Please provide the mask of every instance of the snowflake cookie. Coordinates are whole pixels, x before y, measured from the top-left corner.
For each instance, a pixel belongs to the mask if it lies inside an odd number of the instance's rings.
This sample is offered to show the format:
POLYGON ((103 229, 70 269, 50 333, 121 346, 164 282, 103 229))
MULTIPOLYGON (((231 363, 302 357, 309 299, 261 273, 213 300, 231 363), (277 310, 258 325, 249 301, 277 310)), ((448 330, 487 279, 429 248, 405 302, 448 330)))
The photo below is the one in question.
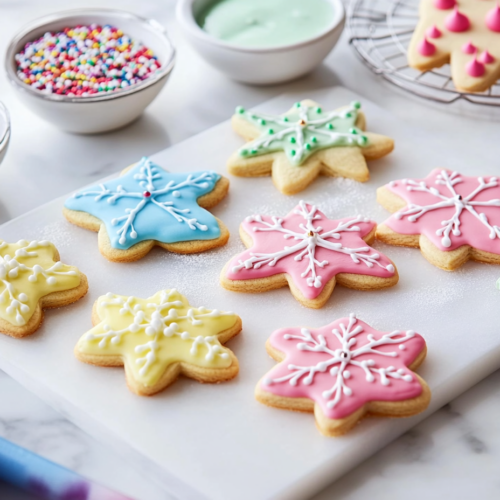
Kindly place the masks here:
POLYGON ((281 362, 264 376, 257 385, 255 394, 257 400, 267 405, 291 410, 314 412, 317 425, 321 433, 327 436, 337 436, 346 432, 366 415, 405 417, 420 413, 429 405, 430 391, 425 381, 413 372, 422 362, 426 355, 426 345, 424 339, 412 330, 386 333, 377 331, 351 314, 348 318, 343 318, 319 329, 299 328, 286 328, 275 331, 265 345, 271 357, 281 362))
POLYGON ((147 158, 143 158, 139 163, 125 170, 119 178, 77 192, 65 202, 64 215, 71 222, 84 228, 99 232, 99 249, 107 259, 117 262, 129 262, 142 258, 156 245, 173 252, 186 254, 206 251, 226 244, 230 234, 224 224, 205 209, 213 207, 223 199, 228 191, 229 183, 227 179, 211 171, 194 172, 185 174, 167 172, 147 158))
POLYGON ((422 71, 427 71, 451 62, 451 75, 456 88, 468 92, 481 92, 486 90, 500 78, 500 6, 496 0, 421 0, 419 12, 420 18, 409 46, 408 53, 409 65, 422 71))
POLYGON ((244 292, 263 292, 289 285, 292 293, 297 300, 307 307, 320 308, 327 302, 337 282, 346 287, 363 290, 379 289, 395 285, 398 281, 398 274, 394 265, 387 257, 368 246, 374 239, 376 223, 360 216, 335 220, 329 219, 313 205, 300 201, 298 206, 285 217, 255 215, 247 218, 240 226, 240 235, 248 250, 236 256, 226 265, 221 274, 221 284, 226 289, 244 292))
POLYGON ((444 169, 435 169, 424 179, 405 179, 392 182, 380 188, 377 193, 377 199, 388 210, 395 213, 377 228, 376 238, 389 244, 420 248, 425 258, 434 265, 446 270, 454 270, 470 259, 482 262, 500 264, 500 183, 497 177, 481 177, 467 176, 444 169))
POLYGON ((166 388, 181 374, 199 381, 213 383, 229 380, 236 376, 239 368, 237 359, 231 351, 222 345, 241 331, 241 319, 234 313, 190 306, 188 300, 175 289, 161 291, 146 299, 109 294, 99 297, 94 306, 92 320, 95 326, 80 339, 75 349, 75 356, 83 362, 100 366, 124 366, 128 386, 135 393, 141 395, 152 395, 166 388))
POLYGON ((291 110, 282 115, 275 116, 245 110, 239 107, 232 119, 232 124, 235 131, 249 142, 232 156, 228 162, 229 172, 236 176, 251 177, 272 175, 275 186, 283 193, 289 195, 302 191, 319 175, 347 177, 362 182, 369 180, 369 172, 365 161, 381 158, 393 150, 393 140, 387 137, 369 132, 365 132, 365 118, 358 101, 332 112, 323 111, 316 102, 305 100, 295 104, 291 110))
POLYGON ((43 309, 58 307, 68 305, 83 297, 87 293, 88 285, 86 276, 75 267, 66 265, 59 261, 59 253, 53 244, 47 241, 29 241, 23 240, 10 244, 0 240, 0 332, 13 337, 23 337, 34 333, 40 326, 43 320, 43 309))

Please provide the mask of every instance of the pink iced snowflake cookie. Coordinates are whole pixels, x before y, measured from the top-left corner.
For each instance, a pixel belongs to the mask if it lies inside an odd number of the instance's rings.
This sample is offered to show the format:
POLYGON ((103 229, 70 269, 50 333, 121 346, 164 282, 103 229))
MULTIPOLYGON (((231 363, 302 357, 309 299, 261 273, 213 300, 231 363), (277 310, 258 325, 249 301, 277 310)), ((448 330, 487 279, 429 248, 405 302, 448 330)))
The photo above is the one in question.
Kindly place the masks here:
POLYGON ((425 71, 450 63, 453 82, 458 89, 469 92, 480 92, 486 90, 500 78, 500 4, 495 0, 421 0, 419 12, 419 20, 408 49, 408 62, 411 67, 425 71))
POLYGON ((435 169, 424 179, 405 179, 391 182, 377 190, 377 199, 388 210, 395 213, 377 228, 376 236, 379 240, 394 245, 420 248, 425 258, 434 265, 446 270, 454 270, 470 259, 482 262, 500 264, 500 183, 497 177, 483 177, 467 176, 444 169, 435 169))
POLYGON ((248 217, 240 226, 240 235, 248 250, 236 256, 226 265, 221 274, 221 283, 224 288, 235 291, 259 293, 289 285, 292 293, 297 300, 307 307, 320 308, 326 303, 337 283, 350 288, 364 290, 379 289, 395 285, 398 281, 397 269, 391 260, 369 246, 374 239, 376 223, 360 216, 335 220, 327 218, 316 206, 300 201, 297 207, 285 217, 258 215, 248 217))
POLYGON ((424 339, 412 330, 405 331, 379 332, 351 314, 348 318, 343 318, 319 329, 299 328, 286 328, 275 331, 268 340, 266 348, 271 357, 280 362, 258 382, 255 393, 257 400, 267 405, 297 411, 314 412, 317 425, 321 433, 327 436, 337 436, 346 432, 366 415, 405 417, 419 413, 427 408, 431 395, 430 390, 424 380, 413 372, 425 359, 427 349, 424 339))

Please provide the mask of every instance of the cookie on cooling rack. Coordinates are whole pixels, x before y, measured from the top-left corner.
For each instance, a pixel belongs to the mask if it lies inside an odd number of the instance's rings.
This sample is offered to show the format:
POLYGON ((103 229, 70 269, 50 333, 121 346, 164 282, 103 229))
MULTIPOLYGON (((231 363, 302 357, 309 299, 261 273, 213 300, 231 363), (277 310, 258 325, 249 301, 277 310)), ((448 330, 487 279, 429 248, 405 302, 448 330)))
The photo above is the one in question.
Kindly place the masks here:
POLYGON ((500 77, 500 6, 496 0, 420 0, 419 19, 408 49, 408 62, 411 67, 425 71, 450 63, 453 82, 457 89, 466 92, 482 92, 492 86, 500 77))

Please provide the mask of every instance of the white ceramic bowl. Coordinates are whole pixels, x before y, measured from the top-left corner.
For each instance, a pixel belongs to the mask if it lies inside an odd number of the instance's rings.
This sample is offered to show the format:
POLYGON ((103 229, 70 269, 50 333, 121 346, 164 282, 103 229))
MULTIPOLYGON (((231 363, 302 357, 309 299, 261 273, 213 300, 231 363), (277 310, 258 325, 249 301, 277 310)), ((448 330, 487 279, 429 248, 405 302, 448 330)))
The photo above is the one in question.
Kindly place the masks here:
POLYGON ((211 36, 198 25, 195 19, 202 10, 215 0, 179 0, 177 6, 177 18, 188 40, 205 60, 232 79, 247 83, 263 85, 280 83, 295 79, 309 72, 321 63, 333 48, 341 35, 345 20, 345 11, 341 0, 328 0, 334 8, 334 17, 328 29, 315 37, 298 43, 272 48, 250 48, 228 43, 211 36))
POLYGON ((7 151, 8 146, 10 138, 10 120, 8 112, 4 105, 0 101, 0 165, 7 151))
POLYGON ((175 60, 175 51, 162 26, 154 20, 148 20, 127 12, 109 9, 80 9, 57 13, 41 18, 24 28, 10 43, 6 55, 6 69, 10 82, 16 89, 20 98, 33 112, 62 129, 71 132, 87 134, 104 132, 123 127, 137 118, 158 94, 165 84, 173 68, 175 60), (161 69, 146 80, 121 90, 82 97, 63 96, 55 94, 46 94, 30 87, 17 77, 15 56, 27 43, 36 39, 48 31, 57 31, 67 27, 90 23, 110 24, 121 29, 128 35, 141 41, 155 53, 161 63, 161 69))

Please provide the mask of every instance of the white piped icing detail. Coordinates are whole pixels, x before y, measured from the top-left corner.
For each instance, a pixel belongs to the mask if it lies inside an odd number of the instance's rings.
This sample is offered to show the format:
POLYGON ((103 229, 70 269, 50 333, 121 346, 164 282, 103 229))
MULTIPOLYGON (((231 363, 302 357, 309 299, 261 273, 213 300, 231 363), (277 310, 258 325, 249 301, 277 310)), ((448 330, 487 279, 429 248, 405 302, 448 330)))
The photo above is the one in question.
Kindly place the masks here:
POLYGON ((325 260, 320 262, 315 257, 316 248, 320 247, 338 253, 349 255, 353 262, 357 264, 361 263, 370 268, 376 265, 393 273, 395 267, 391 264, 384 266, 379 261, 380 255, 376 253, 370 253, 373 249, 369 247, 352 248, 346 247, 339 243, 328 241, 327 237, 339 240, 342 232, 359 232, 360 228, 355 224, 369 221, 369 219, 359 216, 351 220, 339 223, 336 229, 325 231, 319 226, 314 226, 314 221, 320 220, 321 216, 317 212, 317 207, 313 206, 309 209, 304 201, 299 201, 299 207, 293 212, 303 217, 305 223, 300 225, 303 232, 300 233, 283 227, 283 219, 272 217, 273 224, 264 221, 260 215, 247 217, 247 222, 258 222, 262 226, 252 228, 255 232, 259 231, 268 232, 274 231, 282 233, 285 240, 293 239, 298 242, 291 246, 284 245, 282 250, 271 253, 251 253, 251 257, 245 261, 239 260, 239 264, 231 269, 234 274, 243 269, 257 269, 265 265, 274 266, 282 258, 295 254, 294 261, 300 261, 304 259, 308 262, 307 266, 301 276, 305 278, 308 286, 318 288, 322 287, 322 277, 319 273, 318 268, 323 268, 330 263, 325 260))
POLYGON ((412 179, 405 179, 401 182, 407 186, 407 191, 418 191, 427 193, 435 197, 436 202, 428 205, 419 205, 411 203, 405 208, 393 214, 398 219, 406 218, 411 222, 416 222, 420 217, 429 212, 447 207, 455 207, 455 211, 451 218, 441 222, 442 227, 436 230, 436 235, 441 236, 441 244, 447 248, 452 245, 451 237, 462 235, 460 228, 462 212, 466 210, 485 226, 489 231, 489 239, 500 238, 500 227, 490 224, 485 214, 477 211, 477 207, 500 207, 500 199, 495 199, 484 201, 474 201, 475 197, 480 193, 490 188, 499 186, 497 178, 493 177, 487 182, 481 177, 477 177, 478 185, 472 192, 465 196, 459 195, 456 191, 454 186, 463 180, 457 172, 450 173, 442 169, 436 180, 436 184, 446 187, 450 194, 445 194, 435 187, 427 185, 425 181, 418 182, 412 179))
MULTIPOLYGON (((15 279, 19 277, 24 273, 28 273, 28 281, 35 284, 40 278, 44 279, 50 285, 56 285, 58 276, 77 276, 77 272, 72 270, 68 271, 63 271, 64 265, 60 262, 56 262, 47 269, 38 264, 34 264, 31 266, 24 264, 22 259, 38 257, 39 255, 36 250, 50 246, 49 242, 44 240, 27 242, 26 240, 21 240, 16 243, 21 247, 16 249, 13 256, 9 255, 0 256, 0 282, 5 287, 0 294, 0 304, 5 307, 8 314, 15 314, 15 320, 17 325, 21 326, 27 323, 24 315, 30 314, 30 308, 26 303, 29 299, 28 293, 17 291, 15 279)), ((8 244, 5 242, 0 243, 0 249, 5 248, 8 244)))
POLYGON ((135 352, 145 355, 136 359, 136 363, 141 366, 139 373, 142 376, 146 375, 150 367, 157 359, 157 353, 161 337, 177 337, 191 343, 190 354, 194 356, 202 346, 206 349, 205 360, 210 361, 217 357, 224 359, 229 359, 229 354, 223 350, 216 336, 193 336, 190 332, 181 330, 177 322, 183 320, 187 320, 193 325, 202 325, 205 318, 217 318, 223 316, 232 316, 233 312, 222 312, 218 310, 209 310, 203 307, 197 308, 189 308, 184 316, 179 314, 176 308, 185 308, 183 302, 179 300, 173 300, 178 293, 176 289, 161 292, 159 303, 147 303, 146 308, 139 304, 132 305, 136 297, 125 298, 110 293, 106 294, 107 301, 100 303, 104 307, 119 305, 121 315, 133 315, 133 321, 129 326, 120 330, 115 330, 108 324, 103 325, 104 333, 88 333, 84 339, 88 341, 99 340, 98 346, 103 349, 110 343, 116 345, 120 343, 125 335, 133 334, 143 330, 151 339, 146 342, 135 347, 135 352))
POLYGON ((239 150, 241 155, 250 157, 255 154, 262 154, 268 152, 281 141, 288 140, 293 141, 293 156, 287 155, 292 164, 299 165, 318 148, 352 145, 363 147, 369 142, 362 130, 355 126, 358 114, 359 103, 352 103, 345 109, 324 114, 320 107, 307 105, 299 102, 294 106, 294 111, 298 113, 297 121, 292 120, 288 115, 276 116, 254 112, 243 111, 242 115, 247 121, 278 127, 280 130, 269 129, 267 134, 252 141, 239 150), (352 126, 349 132, 338 132, 333 124, 338 118, 342 119, 351 118, 352 126), (306 132, 318 137, 315 144, 307 141, 306 132), (321 145, 320 140, 326 143, 321 145))
POLYGON ((354 314, 350 314, 348 324, 339 323, 340 331, 335 327, 332 331, 342 346, 336 350, 330 349, 324 336, 320 334, 315 335, 305 328, 301 328, 301 335, 285 334, 283 338, 287 340, 296 340, 303 341, 296 344, 297 350, 315 353, 324 353, 331 355, 329 359, 308 366, 291 364, 287 366, 290 373, 284 376, 274 379, 267 377, 263 381, 266 386, 287 382, 294 387, 298 384, 309 385, 313 383, 316 374, 328 372, 333 377, 334 382, 331 388, 322 392, 322 397, 327 401, 326 406, 330 409, 335 408, 343 396, 349 397, 353 395, 353 391, 346 381, 352 376, 347 367, 351 365, 362 368, 367 382, 374 383, 378 380, 380 384, 386 386, 390 385, 390 379, 398 379, 408 382, 413 382, 413 377, 409 371, 402 369, 397 369, 393 366, 385 367, 377 367, 376 361, 372 359, 356 360, 359 356, 370 354, 381 355, 394 358, 398 356, 398 352, 390 352, 380 351, 375 348, 386 345, 399 345, 400 349, 403 343, 414 337, 416 332, 409 330, 405 332, 395 331, 383 334, 378 340, 371 334, 367 335, 367 343, 355 349, 358 340, 354 338, 365 330, 360 325, 356 326, 357 320, 354 314))
POLYGON ((162 178, 158 169, 153 166, 150 159, 142 158, 140 172, 133 176, 138 182, 138 190, 133 192, 127 190, 120 185, 114 191, 108 188, 103 184, 99 184, 101 191, 84 191, 75 193, 73 197, 78 198, 85 196, 94 196, 95 202, 105 198, 109 204, 113 204, 122 197, 138 199, 137 206, 125 209, 125 215, 115 218, 111 222, 114 226, 121 225, 117 231, 120 244, 125 244, 128 238, 135 240, 138 236, 137 232, 134 227, 134 222, 137 216, 147 204, 151 203, 172 216, 177 222, 186 224, 192 230, 208 231, 208 227, 198 222, 196 218, 189 217, 190 209, 181 209, 176 207, 173 201, 157 201, 157 197, 170 193, 176 198, 180 198, 182 189, 188 187, 197 187, 203 189, 208 187, 207 179, 212 181, 215 175, 213 172, 204 172, 197 177, 189 175, 185 181, 176 183, 172 180, 162 187, 155 187, 155 181, 162 178))

